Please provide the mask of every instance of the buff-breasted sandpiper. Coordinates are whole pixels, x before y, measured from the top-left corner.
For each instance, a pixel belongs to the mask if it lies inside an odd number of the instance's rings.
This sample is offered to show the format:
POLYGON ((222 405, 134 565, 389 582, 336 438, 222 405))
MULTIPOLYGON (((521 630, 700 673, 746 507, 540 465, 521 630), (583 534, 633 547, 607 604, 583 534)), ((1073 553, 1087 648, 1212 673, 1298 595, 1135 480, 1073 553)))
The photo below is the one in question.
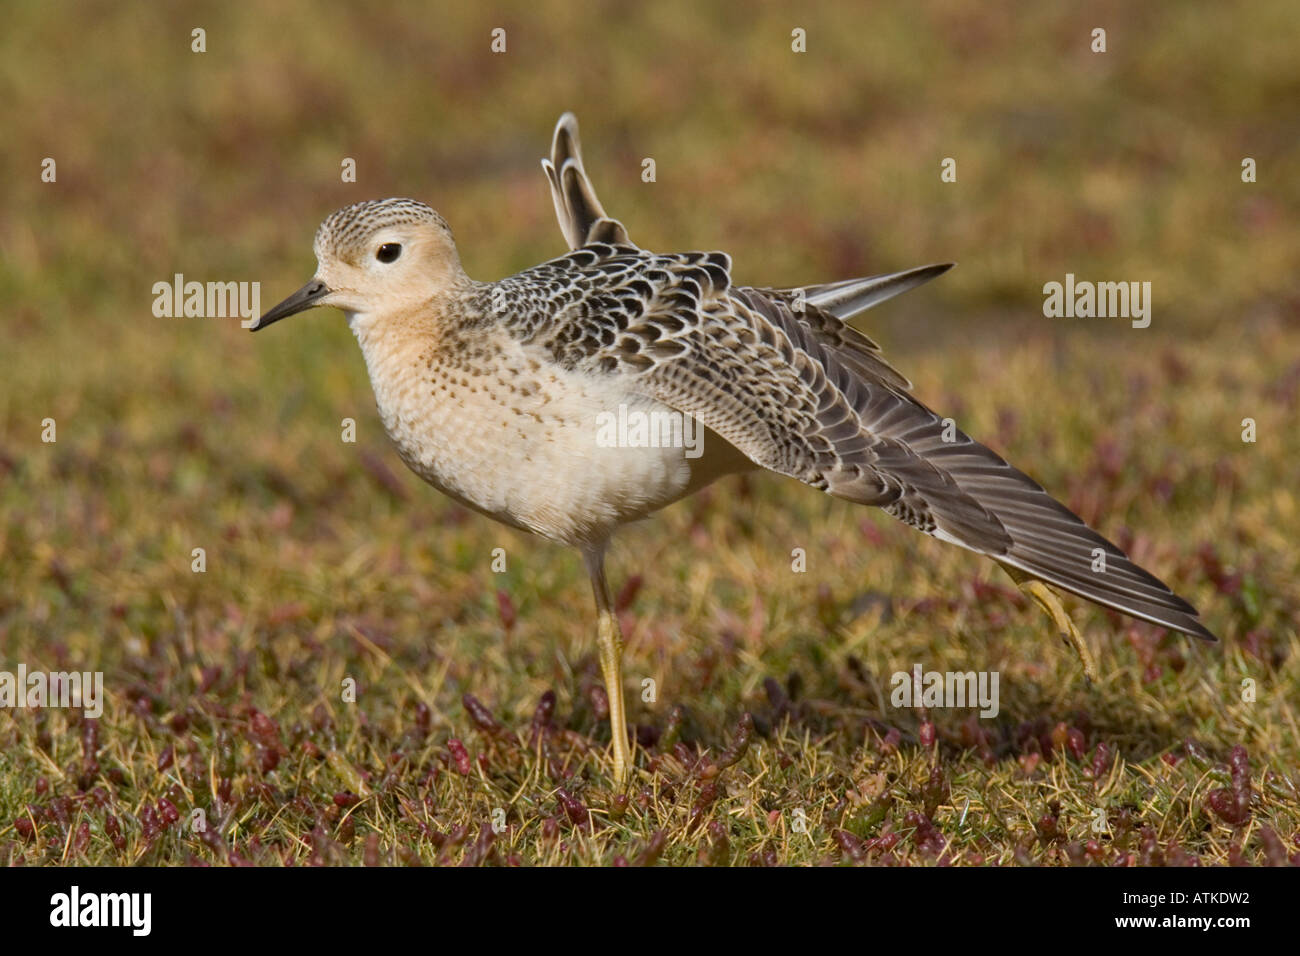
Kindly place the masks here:
POLYGON ((947 269, 945 265, 797 289, 741 288, 731 281, 731 260, 724 252, 660 254, 635 246, 621 223, 606 215, 582 166, 575 120, 566 113, 557 127, 546 171, 569 254, 495 282, 477 282, 463 272, 449 226, 433 208, 411 199, 384 199, 351 205, 325 218, 314 239, 318 268, 311 282, 260 317, 256 330, 317 305, 342 309, 362 349, 382 421, 402 460, 420 477, 458 501, 496 520, 580 549, 597 604, 600 661, 609 697, 615 779, 623 784, 630 766, 621 665, 622 639, 604 569, 606 546, 621 525, 640 519, 725 475, 762 467, 850 501, 876 506, 923 532, 997 560, 1042 605, 1094 674, 1085 643, 1046 583, 1146 621, 1213 641, 1194 608, 1001 457, 949 424, 910 393, 910 382, 884 360, 877 345, 844 320, 947 269), (618 410, 691 418, 703 428, 702 454, 695 458, 682 447, 628 447, 596 440, 603 421, 618 410))

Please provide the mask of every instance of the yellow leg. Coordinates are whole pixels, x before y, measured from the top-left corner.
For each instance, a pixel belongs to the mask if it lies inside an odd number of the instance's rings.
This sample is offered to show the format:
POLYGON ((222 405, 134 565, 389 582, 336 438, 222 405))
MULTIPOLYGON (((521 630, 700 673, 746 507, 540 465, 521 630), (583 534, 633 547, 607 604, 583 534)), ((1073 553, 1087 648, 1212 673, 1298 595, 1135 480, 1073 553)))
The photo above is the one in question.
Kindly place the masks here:
POLYGON ((1095 661, 1083 637, 1055 595, 1045 583, 1024 573, 1018 569, 1003 565, 1020 590, 1032 598, 1048 615, 1053 621, 1064 640, 1075 650, 1083 667, 1085 675, 1089 681, 1096 682, 1099 676, 1095 661))
POLYGON ((604 572, 603 547, 598 550, 585 552, 584 557, 592 583, 598 614, 598 642, 599 658, 609 703, 615 779, 621 787, 626 781, 630 764, 621 661, 623 641, 619 624, 604 572))

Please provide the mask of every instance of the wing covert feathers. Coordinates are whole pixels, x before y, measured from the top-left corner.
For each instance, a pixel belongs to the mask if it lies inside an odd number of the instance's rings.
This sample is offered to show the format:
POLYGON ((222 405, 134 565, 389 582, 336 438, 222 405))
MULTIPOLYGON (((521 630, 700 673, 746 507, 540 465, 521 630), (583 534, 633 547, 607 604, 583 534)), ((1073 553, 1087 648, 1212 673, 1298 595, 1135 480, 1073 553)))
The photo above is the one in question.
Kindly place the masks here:
POLYGON ((656 254, 632 246, 622 225, 606 215, 582 168, 576 121, 567 113, 556 127, 551 160, 544 160, 558 219, 573 252, 494 285, 507 296, 512 334, 567 368, 625 377, 626 387, 695 417, 759 465, 847 499, 877 506, 919 530, 979 553, 1103 606, 1198 637, 1214 640, 1193 607, 1048 494, 1040 485, 910 395, 910 383, 882 357, 879 346, 843 319, 947 271, 946 263, 887 275, 792 289, 754 289, 732 285, 730 259, 723 253, 656 254))

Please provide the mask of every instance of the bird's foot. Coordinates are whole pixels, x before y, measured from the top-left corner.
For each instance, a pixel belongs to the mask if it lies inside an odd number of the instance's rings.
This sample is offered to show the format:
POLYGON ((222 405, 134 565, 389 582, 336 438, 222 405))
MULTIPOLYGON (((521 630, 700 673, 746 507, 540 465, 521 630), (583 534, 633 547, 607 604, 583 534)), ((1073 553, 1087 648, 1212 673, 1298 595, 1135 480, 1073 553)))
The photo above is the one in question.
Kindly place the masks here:
POLYGON ((1097 667, 1088 645, 1057 597, 1045 583, 1035 578, 1030 577, 1017 569, 1006 567, 1006 569, 1021 591, 1034 600, 1053 621, 1064 641, 1073 648, 1080 660, 1086 677, 1089 681, 1095 683, 1100 679, 1097 667))

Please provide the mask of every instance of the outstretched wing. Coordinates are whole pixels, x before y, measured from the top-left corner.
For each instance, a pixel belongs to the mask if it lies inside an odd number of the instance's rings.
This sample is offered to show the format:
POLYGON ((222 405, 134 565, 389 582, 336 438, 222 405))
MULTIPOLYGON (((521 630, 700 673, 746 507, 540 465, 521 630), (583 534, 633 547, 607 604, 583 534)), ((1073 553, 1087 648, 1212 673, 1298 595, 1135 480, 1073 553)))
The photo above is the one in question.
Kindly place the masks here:
POLYGON ((788 294, 731 287, 729 258, 723 253, 655 254, 629 246, 591 245, 496 285, 511 303, 507 326, 520 340, 568 368, 625 378, 626 387, 695 417, 759 465, 844 498, 879 507, 921 531, 988 556, 1100 604, 1196 636, 1212 639, 1192 607, 994 452, 949 425, 906 391, 906 381, 881 359, 871 340, 843 342, 834 317, 804 303, 805 315, 795 314, 788 294))

